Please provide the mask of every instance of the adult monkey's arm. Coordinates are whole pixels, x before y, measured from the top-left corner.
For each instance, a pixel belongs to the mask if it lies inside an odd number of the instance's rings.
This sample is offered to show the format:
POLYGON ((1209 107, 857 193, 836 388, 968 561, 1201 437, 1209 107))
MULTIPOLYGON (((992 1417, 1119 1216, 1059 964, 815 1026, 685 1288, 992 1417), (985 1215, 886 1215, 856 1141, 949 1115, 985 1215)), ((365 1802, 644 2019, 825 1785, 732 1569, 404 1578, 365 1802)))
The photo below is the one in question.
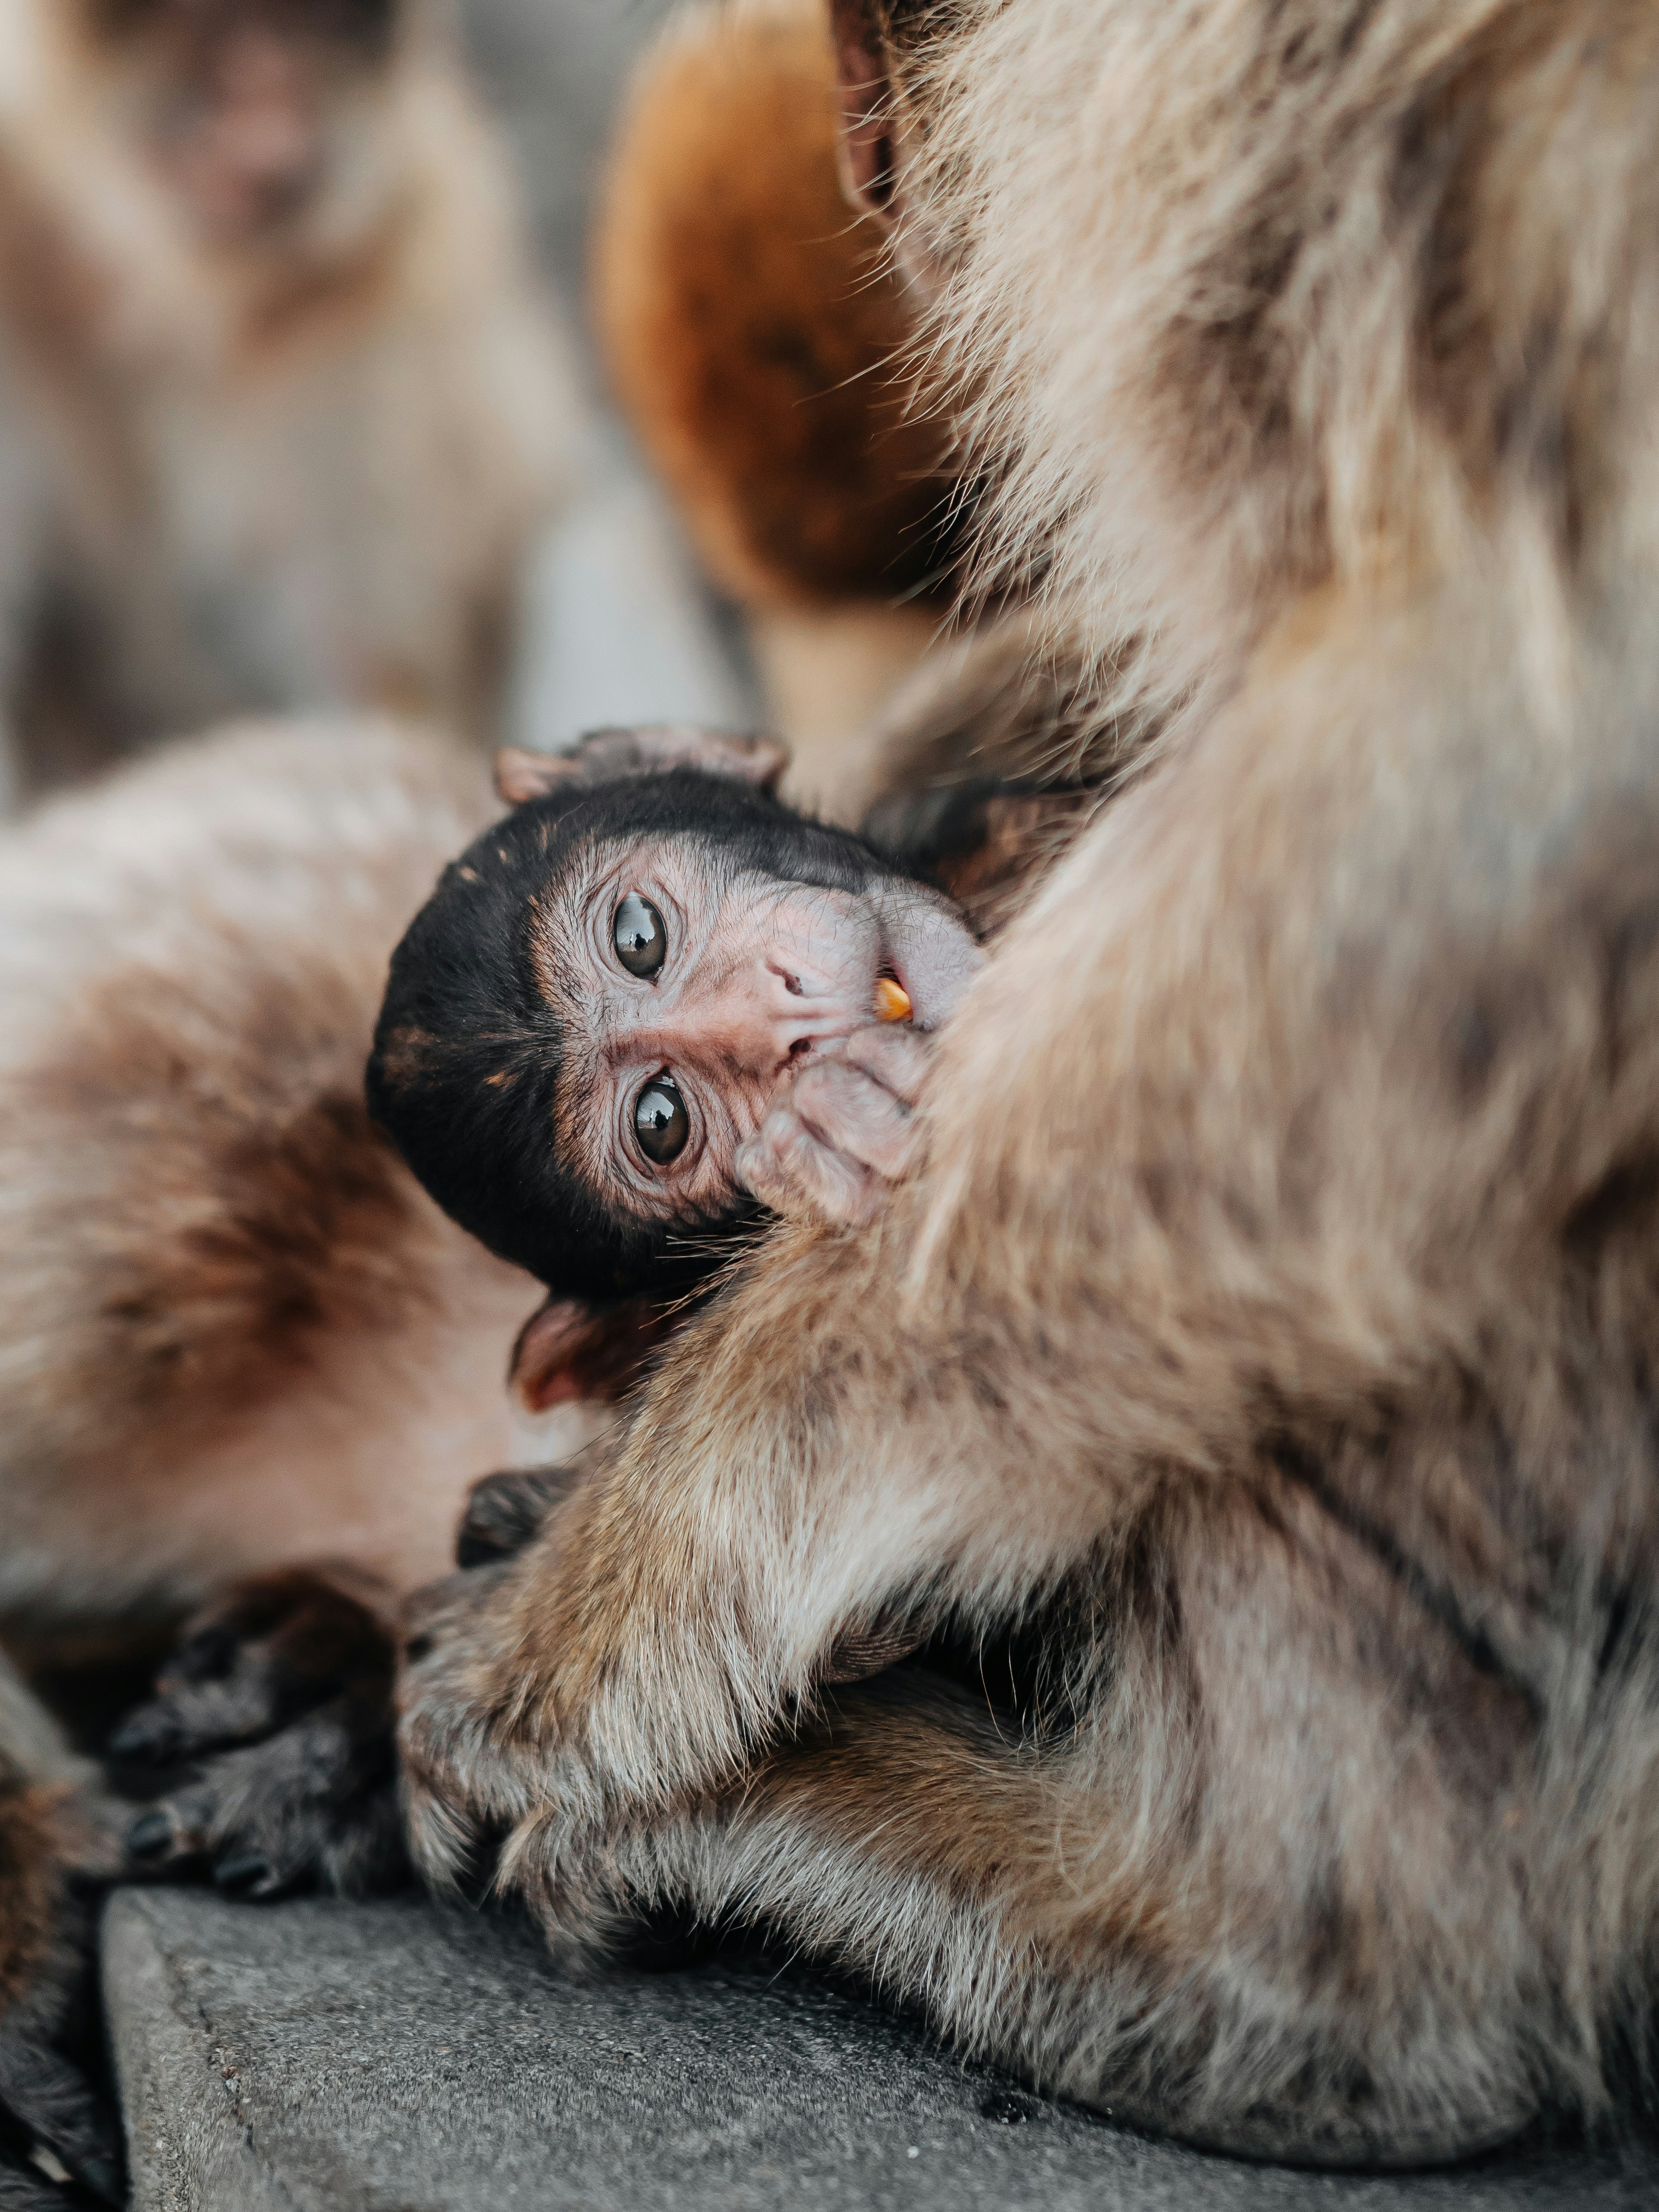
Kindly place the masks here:
MULTIPOLYGON (((838 1643, 910 1607, 995 1620, 1092 1547, 1111 1551, 1156 1484, 1224 1480, 1264 1446, 1317 1435, 1345 1412, 1386 1399, 1398 1411, 1454 1367, 1513 1363, 1529 1331, 1547 1328, 1553 1241, 1575 1209, 1654 1133, 1645 1060, 1606 1074, 1607 1032, 1655 978, 1629 951, 1648 892, 1634 859, 1656 824, 1659 792, 1626 733, 1643 721, 1627 700, 1560 742, 1533 721, 1509 669, 1472 662, 1468 640, 1496 631, 1492 606, 1354 626, 1315 610, 1212 730, 1092 829, 1006 940, 945 1037, 924 1102, 926 1163, 878 1229, 851 1237, 781 1236, 666 1365, 614 1462, 556 1510, 538 1542, 409 1670, 404 1736, 421 1850, 440 1869, 459 1831, 562 1808, 557 1849, 578 1853, 613 1824, 722 1784, 810 1699, 838 1643)), ((1595 679, 1611 702, 1623 681, 1616 666, 1595 679)))

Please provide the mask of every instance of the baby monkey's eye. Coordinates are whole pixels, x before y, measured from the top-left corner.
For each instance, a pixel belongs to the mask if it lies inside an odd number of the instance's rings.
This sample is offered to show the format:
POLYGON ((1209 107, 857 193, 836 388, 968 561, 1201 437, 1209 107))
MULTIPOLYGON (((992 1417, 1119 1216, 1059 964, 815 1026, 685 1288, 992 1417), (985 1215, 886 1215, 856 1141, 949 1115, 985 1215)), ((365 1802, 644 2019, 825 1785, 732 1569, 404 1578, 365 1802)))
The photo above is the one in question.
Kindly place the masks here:
POLYGON ((628 972, 642 978, 654 977, 663 967, 666 943, 665 926, 659 910, 636 891, 629 891, 617 907, 613 925, 613 939, 617 957, 628 972))
POLYGON ((639 1093, 634 1109, 635 1127, 641 1148, 647 1158, 659 1164, 671 1164, 684 1149, 690 1133, 689 1115, 682 1096, 672 1079, 665 1074, 652 1079, 639 1093))

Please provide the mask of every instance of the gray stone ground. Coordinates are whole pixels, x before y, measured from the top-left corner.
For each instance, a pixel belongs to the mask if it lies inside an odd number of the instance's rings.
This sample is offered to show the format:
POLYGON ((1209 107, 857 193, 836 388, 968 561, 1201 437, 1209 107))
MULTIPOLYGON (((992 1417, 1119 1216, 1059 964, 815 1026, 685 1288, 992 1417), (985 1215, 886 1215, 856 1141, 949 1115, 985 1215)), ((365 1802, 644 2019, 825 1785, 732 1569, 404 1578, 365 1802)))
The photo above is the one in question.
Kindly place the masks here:
POLYGON ((128 1891, 112 1902, 106 1932, 106 1984, 131 2129, 136 2212, 1627 2212, 1659 2202, 1659 2165, 1542 2153, 1438 2175, 1359 2179, 1236 2164, 1127 2134, 957 2063, 916 2029, 806 1975, 710 1966, 664 1975, 616 1971, 588 1982, 562 1975, 514 1924, 407 1901, 353 1906, 319 1899, 261 1908, 178 1893, 128 1891))
MULTIPOLYGON (((720 1967, 573 1982, 514 1925, 417 1904, 234 1905, 197 1892, 126 1891, 109 1906, 103 1960, 112 2039, 128 2115, 137 2212, 1573 2212, 1659 2203, 1659 2162, 1540 2154, 1449 2174, 1360 2180, 1231 2164, 1125 2134, 959 2066, 914 2028, 811 1978, 720 1967)), ((667 714, 745 721, 745 695, 659 508, 613 428, 600 430, 594 495, 549 544, 532 588, 536 616, 518 704, 520 738, 552 745, 596 721, 667 714)), ((622 70, 669 0, 464 0, 473 58, 519 149, 544 264, 573 305, 578 301, 588 189, 622 70)))

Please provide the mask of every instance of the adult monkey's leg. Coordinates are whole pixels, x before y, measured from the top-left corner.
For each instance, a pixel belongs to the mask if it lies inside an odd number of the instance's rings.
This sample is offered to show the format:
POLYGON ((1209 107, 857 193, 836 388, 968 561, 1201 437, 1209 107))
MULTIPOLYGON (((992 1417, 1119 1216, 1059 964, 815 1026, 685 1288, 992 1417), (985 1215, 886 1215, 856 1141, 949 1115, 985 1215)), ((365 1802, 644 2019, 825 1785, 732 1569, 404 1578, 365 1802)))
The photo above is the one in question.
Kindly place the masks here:
POLYGON ((648 1909, 716 1925, 758 1924, 919 2007, 963 2049, 1121 2114, 1238 2148, 1345 2160, 1439 2155, 1509 2132, 1532 2111, 1534 2088, 1516 2024, 1540 1963, 1491 1798, 1511 1802, 1525 1701, 1482 1676, 1453 1637, 1285 1474, 1264 1465, 1229 1488, 1163 1499, 1141 1516, 1115 1572, 1074 1587, 1026 1626, 1020 1649, 957 1647, 952 1680, 934 1671, 945 1653, 825 1697, 819 1714, 715 1799, 629 1814, 573 1847, 566 1807, 552 1803, 520 1823, 503 1871, 542 1911, 559 1947, 592 1953, 648 1909))

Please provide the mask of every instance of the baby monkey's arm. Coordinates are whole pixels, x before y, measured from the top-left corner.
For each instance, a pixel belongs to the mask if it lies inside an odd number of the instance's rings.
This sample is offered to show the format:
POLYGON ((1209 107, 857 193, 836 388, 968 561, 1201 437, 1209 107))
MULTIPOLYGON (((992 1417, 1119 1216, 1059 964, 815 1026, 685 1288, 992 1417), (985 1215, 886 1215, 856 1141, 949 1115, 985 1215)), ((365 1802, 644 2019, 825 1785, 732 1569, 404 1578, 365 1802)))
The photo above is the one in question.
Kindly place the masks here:
POLYGON ((932 1054, 932 1038, 906 1024, 892 1022, 857 1030, 840 1047, 812 1058, 756 1133, 736 1154, 736 1171, 750 1193, 778 1214, 860 1227, 874 1219, 884 1207, 890 1186, 905 1170, 912 1145, 915 1109, 932 1054))

